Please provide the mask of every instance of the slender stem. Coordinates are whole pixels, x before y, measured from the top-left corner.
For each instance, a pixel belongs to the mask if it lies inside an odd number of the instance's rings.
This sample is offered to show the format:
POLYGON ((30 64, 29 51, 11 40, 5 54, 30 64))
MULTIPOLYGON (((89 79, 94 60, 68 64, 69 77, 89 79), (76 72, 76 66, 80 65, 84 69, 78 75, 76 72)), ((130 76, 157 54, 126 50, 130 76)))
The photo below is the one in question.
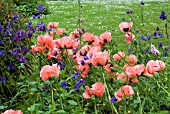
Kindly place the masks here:
POLYGON ((168 23, 166 23, 165 26, 167 39, 167 44, 169 50, 170 45, 169 44, 169 40, 168 27, 168 23))
POLYGON ((126 98, 124 96, 123 103, 123 113, 126 114, 127 114, 126 111, 126 98))
POLYGON ((97 114, 96 104, 96 100, 94 100, 94 102, 95 114, 97 114))
MULTIPOLYGON (((107 84, 106 83, 104 73, 103 75, 103 79, 106 86, 106 91, 108 95, 109 101, 111 99, 108 88, 107 89, 107 84)), ((115 104, 113 104, 110 102, 112 109, 112 113, 114 113, 115 110, 116 114, 118 114, 118 113, 114 105, 115 104), (113 110, 114 108, 114 111, 113 110)))

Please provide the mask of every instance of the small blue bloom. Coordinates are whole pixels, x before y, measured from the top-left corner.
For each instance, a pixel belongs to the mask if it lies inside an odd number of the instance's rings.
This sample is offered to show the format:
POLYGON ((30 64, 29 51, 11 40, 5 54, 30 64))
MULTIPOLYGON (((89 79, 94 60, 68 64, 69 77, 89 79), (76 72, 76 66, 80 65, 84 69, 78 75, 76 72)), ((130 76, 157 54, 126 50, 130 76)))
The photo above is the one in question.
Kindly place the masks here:
POLYGON ((17 20, 19 16, 17 15, 19 14, 13 14, 12 18, 14 19, 12 20, 17 20))
POLYGON ((144 50, 144 51, 147 55, 149 52, 149 50, 144 50))
POLYGON ((151 36, 147 36, 147 39, 150 40, 151 36))
POLYGON ((126 20, 124 19, 126 18, 122 18, 122 21, 126 20))
POLYGON ((132 10, 129 10, 125 13, 129 14, 132 14, 132 10))
POLYGON ((0 45, 4 45, 4 43, 5 45, 4 40, 0 40, 0 45))
POLYGON ((0 82, 5 83, 7 80, 7 78, 2 76, 0 79, 0 82))
POLYGON ((141 40, 145 40, 146 42, 146 38, 143 36, 140 37, 141 40))
POLYGON ((112 97, 110 101, 113 103, 114 103, 118 100, 114 97, 112 97))
POLYGON ((25 56, 20 56, 22 57, 18 58, 18 62, 20 63, 23 63, 28 62, 28 61, 25 56))
POLYGON ((142 1, 139 3, 142 5, 146 4, 142 1))
POLYGON ((85 86, 86 80, 82 79, 81 79, 79 80, 78 80, 74 86, 76 90, 76 92, 79 92, 79 90, 81 86, 85 86))
POLYGON ((5 56, 6 55, 4 51, 5 50, 0 50, 0 56, 5 56))
POLYGON ((65 89, 68 88, 68 83, 66 82, 62 82, 61 85, 61 87, 65 89))
POLYGON ((9 52, 14 56, 18 56, 22 54, 18 51, 20 50, 11 50, 9 52))
POLYGON ((8 67, 9 72, 10 70, 14 70, 15 66, 12 64, 11 63, 8 67))
POLYGON ((136 33, 140 32, 138 31, 140 30, 136 30, 136 33))
POLYGON ((29 22, 25 25, 29 28, 30 28, 32 24, 32 22, 29 22))
POLYGON ((159 27, 156 27, 156 31, 159 31, 159 27))
POLYGON ((168 48, 164 48, 164 51, 168 51, 168 48))
POLYGON ((160 16, 160 19, 164 20, 167 19, 167 16, 166 16, 164 11, 163 10, 160 16))
POLYGON ((160 43, 158 44, 158 48, 160 48, 164 45, 161 43, 160 43))
POLYGON ((168 56, 168 52, 165 52, 161 55, 165 57, 168 56))
POLYGON ((128 51, 129 55, 131 52, 132 54, 133 48, 130 48, 128 51))

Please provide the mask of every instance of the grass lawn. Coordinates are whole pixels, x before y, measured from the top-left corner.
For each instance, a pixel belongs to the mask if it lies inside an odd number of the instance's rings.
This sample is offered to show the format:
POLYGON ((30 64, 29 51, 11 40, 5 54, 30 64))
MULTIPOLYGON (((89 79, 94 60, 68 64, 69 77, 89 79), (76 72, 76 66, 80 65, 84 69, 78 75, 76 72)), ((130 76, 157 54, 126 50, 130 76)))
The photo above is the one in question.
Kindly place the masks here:
MULTIPOLYGON (((133 29, 132 30, 136 37, 136 38, 140 38, 140 36, 151 36, 154 32, 156 27, 160 27, 161 29, 160 30, 164 30, 165 22, 167 21, 162 21, 159 17, 161 13, 161 11, 165 11, 167 15, 170 11, 170 6, 169 8, 170 1, 168 1, 160 2, 151 0, 150 2, 145 2, 145 6, 141 6, 139 1, 134 2, 133 0, 128 1, 130 2, 124 1, 120 1, 115 2, 107 1, 94 1, 85 1, 81 2, 81 13, 80 17, 84 24, 81 24, 81 27, 85 27, 87 33, 88 32, 92 32, 96 35, 100 35, 102 33, 106 31, 110 31, 112 33, 113 39, 117 43, 119 44, 118 47, 121 50, 125 50, 124 46, 128 48, 128 44, 124 41, 124 36, 120 30, 119 30, 118 26, 122 21, 123 17, 125 22, 128 22, 132 20, 134 21, 133 29), (128 14, 126 13, 128 10, 132 10, 132 14, 128 14), (135 30, 139 30, 139 33, 136 34, 135 30), (142 22, 142 18, 143 16, 143 20, 142 22)), ((41 21, 48 25, 48 22, 59 22, 60 24, 59 28, 66 28, 68 34, 79 27, 78 21, 79 17, 79 7, 78 2, 74 1, 47 1, 45 5, 47 6, 49 14, 47 15, 43 15, 41 19, 42 20, 35 19, 31 19, 31 21, 39 23, 41 21)), ((159 41, 157 40, 153 42, 157 42, 157 43, 165 39, 161 39, 159 41)))

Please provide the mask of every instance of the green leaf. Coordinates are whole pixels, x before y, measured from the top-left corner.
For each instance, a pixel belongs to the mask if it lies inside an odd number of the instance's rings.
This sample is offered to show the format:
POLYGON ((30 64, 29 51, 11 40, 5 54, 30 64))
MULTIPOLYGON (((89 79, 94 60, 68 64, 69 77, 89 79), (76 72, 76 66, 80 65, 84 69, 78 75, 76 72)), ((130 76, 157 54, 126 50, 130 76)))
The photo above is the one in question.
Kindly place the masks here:
POLYGON ((73 100, 68 100, 68 103, 71 105, 78 105, 77 102, 76 102, 73 100))
POLYGON ((55 113, 67 113, 63 110, 59 110, 55 113))
POLYGON ((0 106, 0 109, 4 109, 8 107, 6 106, 0 106))

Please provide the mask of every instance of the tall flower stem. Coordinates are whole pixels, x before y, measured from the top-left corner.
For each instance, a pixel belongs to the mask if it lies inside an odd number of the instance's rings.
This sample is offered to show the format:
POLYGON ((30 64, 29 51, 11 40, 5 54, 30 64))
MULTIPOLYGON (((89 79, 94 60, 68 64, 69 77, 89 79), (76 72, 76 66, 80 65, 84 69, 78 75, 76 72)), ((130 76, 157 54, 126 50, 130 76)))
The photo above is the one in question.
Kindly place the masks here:
POLYGON ((168 49, 170 48, 169 39, 168 28, 168 24, 166 22, 165 27, 167 39, 167 43, 168 49))
POLYGON ((78 25, 80 37, 80 46, 82 42, 82 38, 81 35, 82 35, 81 31, 80 27, 81 29, 81 12, 82 14, 81 8, 81 4, 80 0, 78 0, 78 25))
MULTIPOLYGON (((111 98, 108 88, 107 87, 107 86, 104 74, 102 74, 103 76, 104 83, 106 86, 106 91, 108 95, 109 101, 111 98)), ((114 114, 114 112, 115 111, 116 114, 118 114, 118 113, 114 105, 114 103, 113 105, 110 101, 111 108, 112 106, 112 113, 114 114), (113 112, 113 108, 114 110, 113 112)))
POLYGON ((54 97, 53 88, 53 84, 51 82, 51 104, 52 110, 55 110, 56 106, 55 107, 54 97))

